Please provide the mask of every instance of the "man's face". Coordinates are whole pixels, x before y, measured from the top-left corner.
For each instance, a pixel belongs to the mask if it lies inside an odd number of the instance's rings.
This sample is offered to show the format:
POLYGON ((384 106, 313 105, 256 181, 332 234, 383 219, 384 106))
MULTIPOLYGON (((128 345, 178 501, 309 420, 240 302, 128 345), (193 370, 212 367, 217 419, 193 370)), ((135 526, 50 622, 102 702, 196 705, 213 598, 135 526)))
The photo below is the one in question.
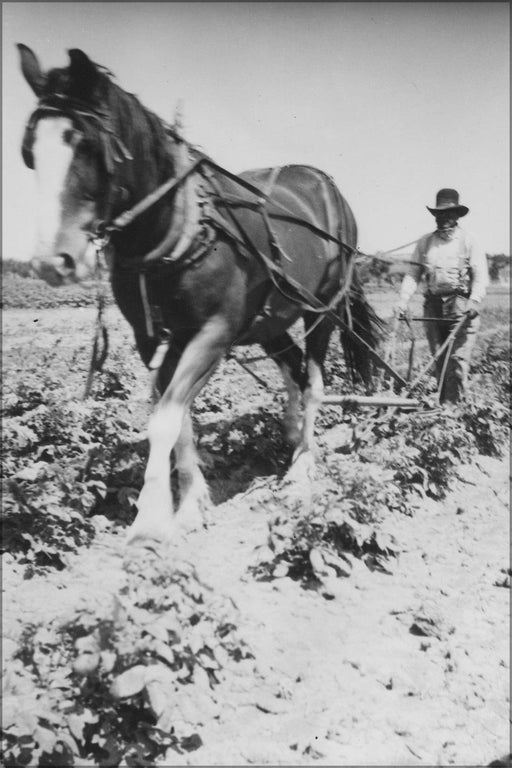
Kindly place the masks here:
POLYGON ((456 226, 459 216, 456 212, 450 209, 444 210, 446 211, 441 211, 435 214, 435 218, 437 225, 437 229, 442 231, 445 230, 450 229, 456 226))

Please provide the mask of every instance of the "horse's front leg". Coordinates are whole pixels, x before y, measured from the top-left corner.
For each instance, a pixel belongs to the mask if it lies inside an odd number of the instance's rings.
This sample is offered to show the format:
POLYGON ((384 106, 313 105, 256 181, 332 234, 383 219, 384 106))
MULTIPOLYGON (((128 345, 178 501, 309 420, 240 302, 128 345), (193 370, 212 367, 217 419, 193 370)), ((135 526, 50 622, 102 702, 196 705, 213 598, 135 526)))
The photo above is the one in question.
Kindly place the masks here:
POLYGON ((226 322, 221 318, 215 318, 208 321, 186 346, 180 358, 171 380, 149 420, 148 433, 150 448, 144 479, 144 484, 137 503, 138 513, 129 531, 128 543, 138 540, 151 540, 159 542, 167 542, 173 538, 177 520, 174 516, 170 483, 170 454, 178 441, 191 403, 208 379, 228 347, 228 330, 226 322))

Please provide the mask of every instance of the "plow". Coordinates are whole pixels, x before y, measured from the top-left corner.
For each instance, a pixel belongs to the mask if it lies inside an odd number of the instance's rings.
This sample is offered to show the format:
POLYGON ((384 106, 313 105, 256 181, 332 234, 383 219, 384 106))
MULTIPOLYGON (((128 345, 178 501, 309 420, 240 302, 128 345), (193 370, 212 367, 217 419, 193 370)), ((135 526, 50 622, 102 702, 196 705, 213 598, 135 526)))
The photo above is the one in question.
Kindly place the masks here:
MULTIPOLYGON (((414 356, 416 339, 411 322, 439 322, 437 318, 404 316, 394 318, 392 329, 383 357, 375 352, 373 356, 376 364, 381 369, 375 393, 366 395, 352 394, 324 394, 322 406, 336 405, 341 406, 380 408, 398 408, 406 410, 428 409, 427 405, 418 395, 432 369, 444 354, 445 360, 438 387, 438 393, 441 392, 446 372, 446 364, 457 336, 468 320, 466 314, 461 318, 436 352, 413 378, 414 356), (396 369, 396 340, 399 322, 406 322, 410 332, 410 344, 408 354, 408 368, 404 379, 396 369)), ((267 383, 249 368, 249 364, 256 363, 265 358, 257 357, 246 360, 233 356, 234 360, 263 387, 268 388, 267 383)))

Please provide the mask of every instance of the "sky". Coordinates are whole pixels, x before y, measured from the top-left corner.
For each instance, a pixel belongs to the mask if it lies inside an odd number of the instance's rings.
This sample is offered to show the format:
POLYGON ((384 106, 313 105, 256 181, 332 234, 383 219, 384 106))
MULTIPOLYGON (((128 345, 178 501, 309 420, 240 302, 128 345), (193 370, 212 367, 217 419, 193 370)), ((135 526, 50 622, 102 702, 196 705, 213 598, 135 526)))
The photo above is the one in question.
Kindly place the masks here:
POLYGON ((34 243, 35 174, 24 167, 19 150, 25 122, 35 106, 35 98, 21 74, 16 42, 30 46, 45 69, 68 65, 67 49, 78 48, 114 73, 117 83, 169 123, 178 107, 183 116, 184 135, 230 172, 293 163, 314 165, 331 175, 354 212, 359 230, 359 248, 366 253, 385 252, 411 242, 433 229, 434 220, 425 207, 434 205, 436 192, 443 187, 455 188, 471 211, 462 222, 487 253, 510 253, 510 47, 508 2, 45 2, 2 2, 2 149, 3 189, 2 224, 3 258, 29 259, 34 243))

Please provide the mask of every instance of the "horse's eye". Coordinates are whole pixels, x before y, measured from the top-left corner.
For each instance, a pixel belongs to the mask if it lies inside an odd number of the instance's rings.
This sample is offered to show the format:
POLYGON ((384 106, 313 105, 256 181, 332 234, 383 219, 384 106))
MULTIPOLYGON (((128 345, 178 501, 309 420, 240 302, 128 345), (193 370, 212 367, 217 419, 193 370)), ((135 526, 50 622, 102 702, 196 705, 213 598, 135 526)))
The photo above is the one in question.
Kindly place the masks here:
POLYGON ((74 128, 68 128, 63 133, 63 141, 67 144, 75 148, 84 143, 84 137, 82 132, 74 128))

